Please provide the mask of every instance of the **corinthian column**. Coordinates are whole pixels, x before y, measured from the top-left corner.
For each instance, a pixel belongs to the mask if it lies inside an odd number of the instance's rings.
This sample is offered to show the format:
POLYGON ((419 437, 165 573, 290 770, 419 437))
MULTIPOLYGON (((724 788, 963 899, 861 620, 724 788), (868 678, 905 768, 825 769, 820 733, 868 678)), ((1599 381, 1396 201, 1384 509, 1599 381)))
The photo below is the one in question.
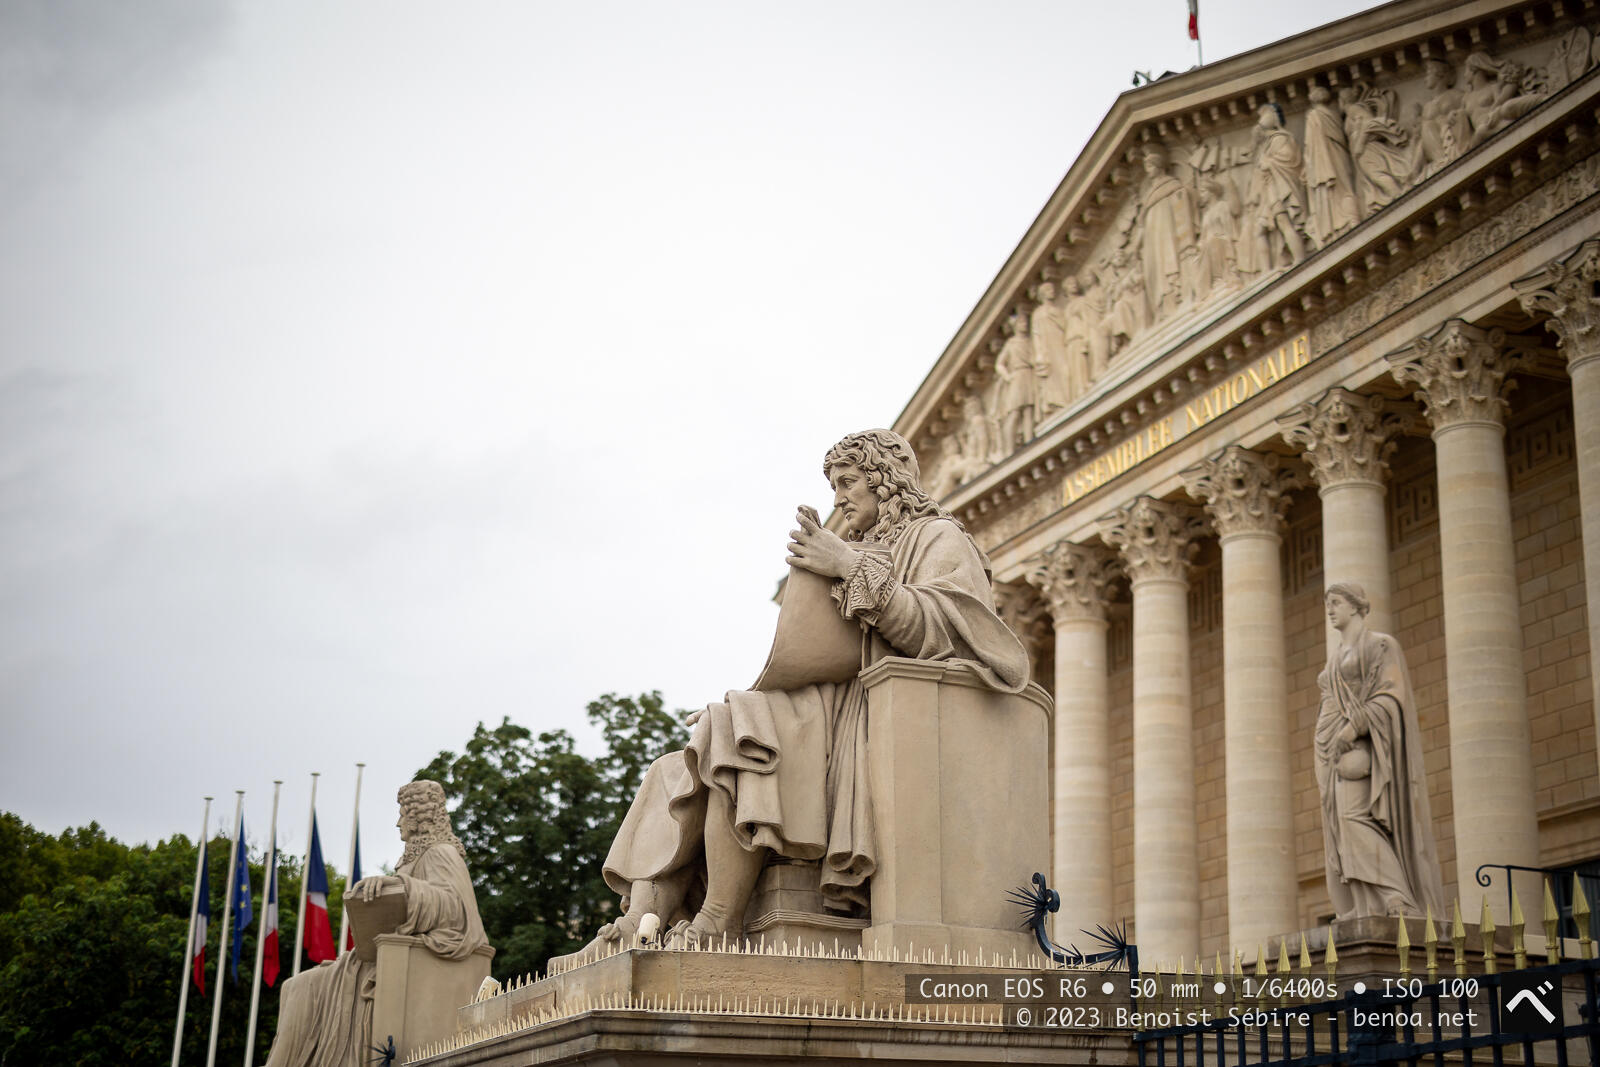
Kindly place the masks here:
POLYGON ((1281 564, 1282 516, 1290 501, 1284 492, 1301 484, 1297 475, 1279 468, 1279 457, 1230 446, 1219 455, 1183 472, 1190 495, 1204 500, 1221 543, 1223 580, 1225 744, 1229 942, 1250 947, 1298 927, 1290 743, 1281 564))
MULTIPOLYGON (((1436 447, 1452 788, 1458 886, 1470 886, 1477 867, 1483 863, 1537 865, 1539 852, 1521 627, 1504 440, 1504 380, 1511 362, 1502 348, 1503 331, 1486 331, 1454 318, 1433 334, 1387 356, 1397 381, 1414 384, 1427 409, 1436 447)), ((1495 896, 1497 920, 1505 910, 1504 896, 1495 896)))
POLYGON ((1546 327, 1556 334, 1560 351, 1565 355, 1571 384, 1583 551, 1589 623, 1590 668, 1597 736, 1600 736, 1600 300, 1595 299, 1595 286, 1600 283, 1600 239, 1590 239, 1567 256, 1512 284, 1525 310, 1546 315, 1546 327))
POLYGON ((1053 619, 1055 640, 1055 755, 1053 887, 1061 894, 1061 910, 1057 919, 1057 936, 1064 941, 1113 921, 1111 815, 1111 783, 1108 718, 1106 587, 1118 571, 1116 558, 1107 552, 1063 541, 1051 547, 1026 577, 1042 593, 1053 619))
POLYGON ((1197 834, 1187 596, 1189 561, 1204 525, 1192 509, 1143 496, 1099 521, 1102 537, 1118 548, 1131 583, 1133 606, 1133 718, 1135 913, 1137 942, 1153 961, 1195 958, 1199 942, 1197 834))
POLYGON ((1407 420, 1391 410, 1384 398, 1364 396, 1343 388, 1331 389, 1314 402, 1303 403, 1276 420, 1282 437, 1301 451, 1318 486, 1322 506, 1324 581, 1354 581, 1363 586, 1372 605, 1368 618, 1370 627, 1385 634, 1393 631, 1385 484, 1388 457, 1396 447, 1395 437, 1407 420))

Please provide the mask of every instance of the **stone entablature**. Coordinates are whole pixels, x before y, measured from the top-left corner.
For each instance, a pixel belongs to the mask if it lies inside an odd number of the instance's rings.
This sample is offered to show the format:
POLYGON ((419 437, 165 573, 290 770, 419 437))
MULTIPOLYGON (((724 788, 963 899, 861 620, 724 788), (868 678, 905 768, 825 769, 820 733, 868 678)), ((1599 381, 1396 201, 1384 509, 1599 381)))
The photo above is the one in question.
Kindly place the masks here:
MULTIPOLYGON (((930 478, 972 526, 981 527, 1041 492, 1065 503, 1063 476, 1118 453, 1177 413, 1304 333, 1314 360, 1447 278, 1436 266, 1396 304, 1393 279, 1477 229, 1489 216, 1594 152, 1594 108, 1592 12, 1495 4, 1462 4, 1443 15, 1420 3, 1387 7, 1315 33, 1316 48, 1299 38, 1122 96, 1034 227, 897 423, 929 458, 930 478), (993 415, 1002 382, 992 368, 1009 345, 1008 365, 1034 352, 1034 407, 999 424, 993 415), (1287 175, 1297 154, 1302 191, 1289 214, 1269 213, 1270 158, 1281 157, 1287 175), (1231 253, 1201 235, 1207 208, 1217 218, 1225 201, 1234 211, 1231 253), (1258 222, 1278 226, 1264 251, 1242 225, 1249 204, 1258 222), (1125 300, 1121 322, 1149 325, 1110 333, 1108 292, 1125 300), (1374 137, 1409 160, 1370 150, 1374 137), (1281 222, 1289 216, 1302 246, 1297 250, 1281 222), (1125 303, 1136 290, 1144 296, 1143 310, 1125 303)), ((1005 402, 1011 413, 1023 400, 1013 382, 1005 402)))
MULTIPOLYGON (((1218 315, 1157 360, 1110 387, 1098 406, 1078 411, 946 499, 990 551, 1063 506, 1065 476, 1097 458, 1113 454, 1130 439, 1238 375, 1243 368, 1292 341, 1291 330, 1309 333, 1309 361, 1314 367, 1330 354, 1357 351, 1362 336, 1423 299, 1460 284, 1460 277, 1558 215, 1600 191, 1599 137, 1600 75, 1591 70, 1548 108, 1539 110, 1515 127, 1518 137, 1498 140, 1448 167, 1384 215, 1362 224, 1340 247, 1339 257, 1316 255, 1218 315)), ((1379 355, 1371 355, 1374 377, 1389 370, 1379 355)))

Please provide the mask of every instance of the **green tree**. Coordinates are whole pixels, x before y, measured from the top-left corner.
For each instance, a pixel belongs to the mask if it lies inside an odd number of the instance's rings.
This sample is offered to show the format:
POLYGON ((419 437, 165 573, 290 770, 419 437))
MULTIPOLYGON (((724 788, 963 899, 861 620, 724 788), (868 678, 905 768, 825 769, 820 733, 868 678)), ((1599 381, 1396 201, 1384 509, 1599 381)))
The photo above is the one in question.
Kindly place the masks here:
POLYGON ((607 751, 593 760, 576 751, 573 738, 562 729, 537 734, 506 719, 493 730, 480 723, 461 754, 442 752, 417 775, 439 781, 454 804, 453 823, 465 846, 486 931, 497 950, 495 973, 512 976, 542 970, 549 958, 576 950, 616 913, 616 899, 600 876, 603 858, 651 760, 686 743, 687 731, 677 716, 664 710, 658 691, 631 698, 607 694, 587 706, 589 720, 600 727, 607 751))
MULTIPOLYGON (((0 814, 0 864, 6 879, 0 886, 0 1055, 0 1065, 92 1065, 163 1061, 170 1053, 196 861, 195 845, 181 834, 153 846, 126 846, 108 837, 96 824, 54 837, 39 832, 12 814, 0 814)), ((191 988, 184 1026, 184 1059, 190 1063, 204 1059, 215 992, 230 841, 219 836, 206 844, 212 913, 207 948, 207 997, 191 988)), ((217 1046, 224 1063, 243 1058, 257 930, 253 922, 246 934, 237 984, 227 974, 217 1046)), ((300 875, 298 866, 283 856, 279 869, 279 917, 282 977, 290 970, 300 875)), ((277 1025, 277 991, 263 987, 256 1045, 263 1059, 277 1025)), ((263 864, 250 864, 255 908, 258 916, 264 890, 263 864)))

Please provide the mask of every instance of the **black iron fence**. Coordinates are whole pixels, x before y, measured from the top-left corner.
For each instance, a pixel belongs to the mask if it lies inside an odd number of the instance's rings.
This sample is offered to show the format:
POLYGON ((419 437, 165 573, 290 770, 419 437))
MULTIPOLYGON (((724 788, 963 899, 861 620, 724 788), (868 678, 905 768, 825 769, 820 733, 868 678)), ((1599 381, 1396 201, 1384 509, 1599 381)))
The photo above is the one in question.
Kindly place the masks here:
POLYGON ((1429 984, 1414 977, 1376 978, 1361 992, 1348 991, 1339 999, 1287 1006, 1275 1000, 1258 1004, 1233 991, 1230 998, 1196 1013, 1202 1020, 1162 1029, 1139 1030, 1134 1036, 1140 1067, 1322 1067, 1326 1065, 1428 1064, 1432 1067, 1486 1062, 1565 1067, 1571 1062, 1600 1067, 1600 1020, 1597 1016, 1597 983, 1600 979, 1600 960, 1582 959, 1499 973, 1446 978, 1429 984))

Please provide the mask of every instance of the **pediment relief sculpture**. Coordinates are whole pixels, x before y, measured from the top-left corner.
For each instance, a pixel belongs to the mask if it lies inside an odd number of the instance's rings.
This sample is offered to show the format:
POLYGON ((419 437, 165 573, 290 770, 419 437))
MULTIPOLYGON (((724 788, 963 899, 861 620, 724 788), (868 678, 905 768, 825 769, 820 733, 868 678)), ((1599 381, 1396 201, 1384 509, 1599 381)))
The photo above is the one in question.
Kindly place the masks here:
POLYGON ((1511 48, 1501 57, 1479 48, 1456 60, 1435 54, 1408 68, 1421 74, 1389 84, 1335 81, 1309 89, 1298 112, 1270 102, 1257 108, 1252 125, 1204 138, 1149 143, 1128 157, 1143 172, 1107 216, 1097 239, 1058 247, 1023 304, 1008 315, 984 413, 964 411, 957 444, 944 448, 928 481, 944 494, 975 477, 978 456, 1002 461, 1063 411, 1081 404, 1112 364, 1140 360, 1140 339, 1171 337, 1169 325, 1225 300, 1328 246, 1444 167, 1505 129, 1600 62, 1600 43, 1591 29, 1579 25, 1558 38, 1511 48), (974 450, 975 438, 989 437, 987 452, 974 450))

